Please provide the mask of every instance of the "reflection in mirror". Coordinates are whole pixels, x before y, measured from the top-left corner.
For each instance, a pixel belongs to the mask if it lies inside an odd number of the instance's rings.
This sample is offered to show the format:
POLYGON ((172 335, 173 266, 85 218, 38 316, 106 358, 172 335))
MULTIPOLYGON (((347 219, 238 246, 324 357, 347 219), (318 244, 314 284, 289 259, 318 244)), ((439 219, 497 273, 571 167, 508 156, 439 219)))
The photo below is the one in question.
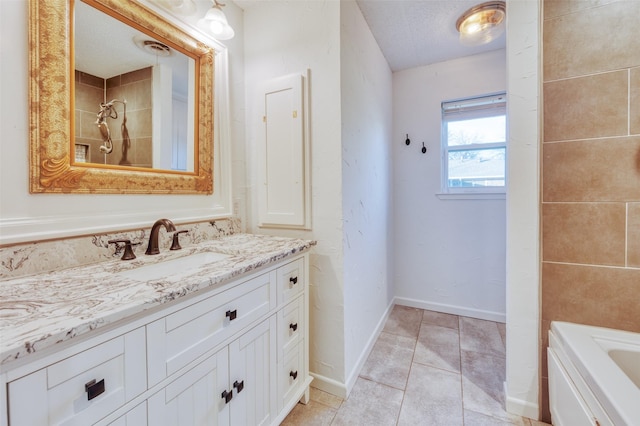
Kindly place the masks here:
MULTIPOLYGON (((123 100, 120 93, 111 98, 103 94, 99 101, 88 107, 88 123, 79 123, 93 128, 98 150, 111 151, 118 158, 113 164, 91 158, 89 144, 77 144, 81 149, 76 150, 74 132, 77 119, 75 104, 74 4, 81 0, 28 1, 29 11, 29 92, 30 164, 29 189, 31 193, 174 194, 213 194, 213 115, 214 49, 136 1, 108 0, 82 0, 107 16, 112 17, 187 56, 188 68, 194 68, 189 72, 187 115, 193 116, 184 132, 193 132, 193 144, 187 143, 186 171, 171 170, 172 159, 156 168, 156 155, 164 162, 165 150, 154 147, 151 155, 153 168, 117 165, 120 161, 133 163, 134 142, 136 138, 133 108, 133 95, 127 94, 123 100), (125 144, 127 151, 125 159, 121 142, 123 130, 131 145, 125 144), (126 129, 121 128, 124 121, 124 105, 128 105, 126 129), (112 123, 116 114, 123 122, 112 123), (82 162, 82 158, 97 162, 82 162), (80 160, 75 160, 76 153, 80 160)), ((168 125, 163 111, 172 110, 172 106, 162 109, 163 114, 152 113, 152 140, 158 135, 164 140, 164 131, 156 133, 154 125, 168 125)), ((114 34, 98 32, 94 27, 88 43, 94 43, 97 37, 111 40, 108 44, 114 45, 114 34)), ((173 87, 172 78, 160 81, 163 87, 173 87)), ((127 61, 129 57, 123 55, 116 60, 121 63, 127 61)), ((152 99, 153 110, 160 104, 152 99)), ((101 48, 94 48, 99 53, 107 53, 101 48)), ((153 55, 151 66, 156 64, 156 56, 153 55)), ((135 67, 133 72, 138 73, 141 68, 135 67)))
POLYGON ((75 114, 74 143, 76 163, 91 163, 194 172, 194 138, 195 60, 169 45, 167 41, 148 35, 81 1, 76 1, 75 6, 74 35, 75 50, 75 114))

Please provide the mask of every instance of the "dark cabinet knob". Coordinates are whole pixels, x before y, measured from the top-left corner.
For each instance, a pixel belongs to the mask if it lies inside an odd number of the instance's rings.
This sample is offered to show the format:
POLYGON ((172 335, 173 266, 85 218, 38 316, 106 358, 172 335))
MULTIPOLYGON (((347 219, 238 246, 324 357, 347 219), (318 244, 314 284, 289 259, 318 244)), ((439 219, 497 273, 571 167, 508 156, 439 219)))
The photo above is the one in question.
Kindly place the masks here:
POLYGON ((233 391, 228 391, 226 390, 222 392, 221 397, 225 400, 225 404, 229 403, 232 398, 233 398, 233 391))
POLYGON ((228 310, 227 312, 226 310, 226 317, 228 317, 230 321, 236 319, 237 317, 237 310, 233 310, 233 311, 228 310))
POLYGON ((233 385, 234 389, 235 387, 237 391, 237 393, 239 393, 243 390, 244 386, 244 381, 239 381, 241 382, 235 381, 233 385))
POLYGON ((298 326, 298 324, 296 323, 291 323, 289 327, 295 332, 297 330, 298 326))
POLYGON ((290 277, 289 280, 292 285, 293 285, 297 284, 298 280, 298 279, 297 275, 296 277, 290 277))
POLYGON ((105 385, 104 378, 97 382, 95 379, 85 384, 85 391, 87 394, 87 400, 91 400, 104 393, 105 389, 105 385))
POLYGON ((295 380, 297 379, 298 373, 297 371, 291 371, 290 373, 290 377, 292 377, 294 381, 295 380))

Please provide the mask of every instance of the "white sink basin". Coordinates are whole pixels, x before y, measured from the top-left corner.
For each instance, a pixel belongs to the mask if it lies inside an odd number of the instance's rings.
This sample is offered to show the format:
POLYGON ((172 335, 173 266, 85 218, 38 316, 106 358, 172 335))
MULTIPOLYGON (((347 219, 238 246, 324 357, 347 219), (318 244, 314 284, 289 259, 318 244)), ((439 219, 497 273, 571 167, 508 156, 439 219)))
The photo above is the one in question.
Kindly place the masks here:
POLYGON ((213 252, 201 252, 190 255, 165 261, 159 263, 142 266, 137 268, 116 273, 116 275, 140 281, 148 281, 162 279, 173 280, 209 264, 222 260, 231 256, 225 254, 213 252))

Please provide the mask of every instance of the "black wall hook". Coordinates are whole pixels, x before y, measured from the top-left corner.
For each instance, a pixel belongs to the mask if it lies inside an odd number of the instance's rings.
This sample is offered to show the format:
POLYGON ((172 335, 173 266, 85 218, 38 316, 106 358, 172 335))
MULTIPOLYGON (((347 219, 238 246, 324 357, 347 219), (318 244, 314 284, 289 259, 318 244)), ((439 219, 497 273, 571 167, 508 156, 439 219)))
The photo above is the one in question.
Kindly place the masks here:
POLYGON ((407 146, 410 145, 411 142, 407 133, 405 143, 407 146))
POLYGON ((427 147, 426 149, 425 145, 423 141, 421 151, 424 155, 427 151, 427 147))

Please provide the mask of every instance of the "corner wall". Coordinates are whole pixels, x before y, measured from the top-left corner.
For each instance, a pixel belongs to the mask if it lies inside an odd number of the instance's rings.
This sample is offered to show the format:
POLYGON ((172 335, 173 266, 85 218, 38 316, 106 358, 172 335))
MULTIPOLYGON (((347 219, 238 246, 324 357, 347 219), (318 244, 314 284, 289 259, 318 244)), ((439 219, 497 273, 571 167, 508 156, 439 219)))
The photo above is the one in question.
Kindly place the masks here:
POLYGON ((537 419, 539 415, 539 321, 540 299, 539 274, 539 180, 540 114, 539 104, 540 80, 540 3, 536 0, 514 0, 508 2, 507 38, 508 154, 507 235, 506 268, 507 292, 507 345, 505 394, 507 411, 522 416, 537 419))
POLYGON ((355 1, 342 1, 340 11, 341 31, 340 42, 342 134, 342 213, 343 221, 345 336, 345 361, 347 390, 351 389, 382 327, 386 312, 393 300, 393 254, 392 151, 391 145, 392 119, 392 73, 365 20, 355 1))
POLYGON ((596 6, 591 2, 560 2, 547 0, 544 4, 544 141, 542 148, 542 308, 540 353, 542 364, 543 419, 549 421, 546 358, 547 336, 551 321, 558 320, 640 332, 640 51, 637 46, 640 3, 633 1, 613 2, 596 6))

